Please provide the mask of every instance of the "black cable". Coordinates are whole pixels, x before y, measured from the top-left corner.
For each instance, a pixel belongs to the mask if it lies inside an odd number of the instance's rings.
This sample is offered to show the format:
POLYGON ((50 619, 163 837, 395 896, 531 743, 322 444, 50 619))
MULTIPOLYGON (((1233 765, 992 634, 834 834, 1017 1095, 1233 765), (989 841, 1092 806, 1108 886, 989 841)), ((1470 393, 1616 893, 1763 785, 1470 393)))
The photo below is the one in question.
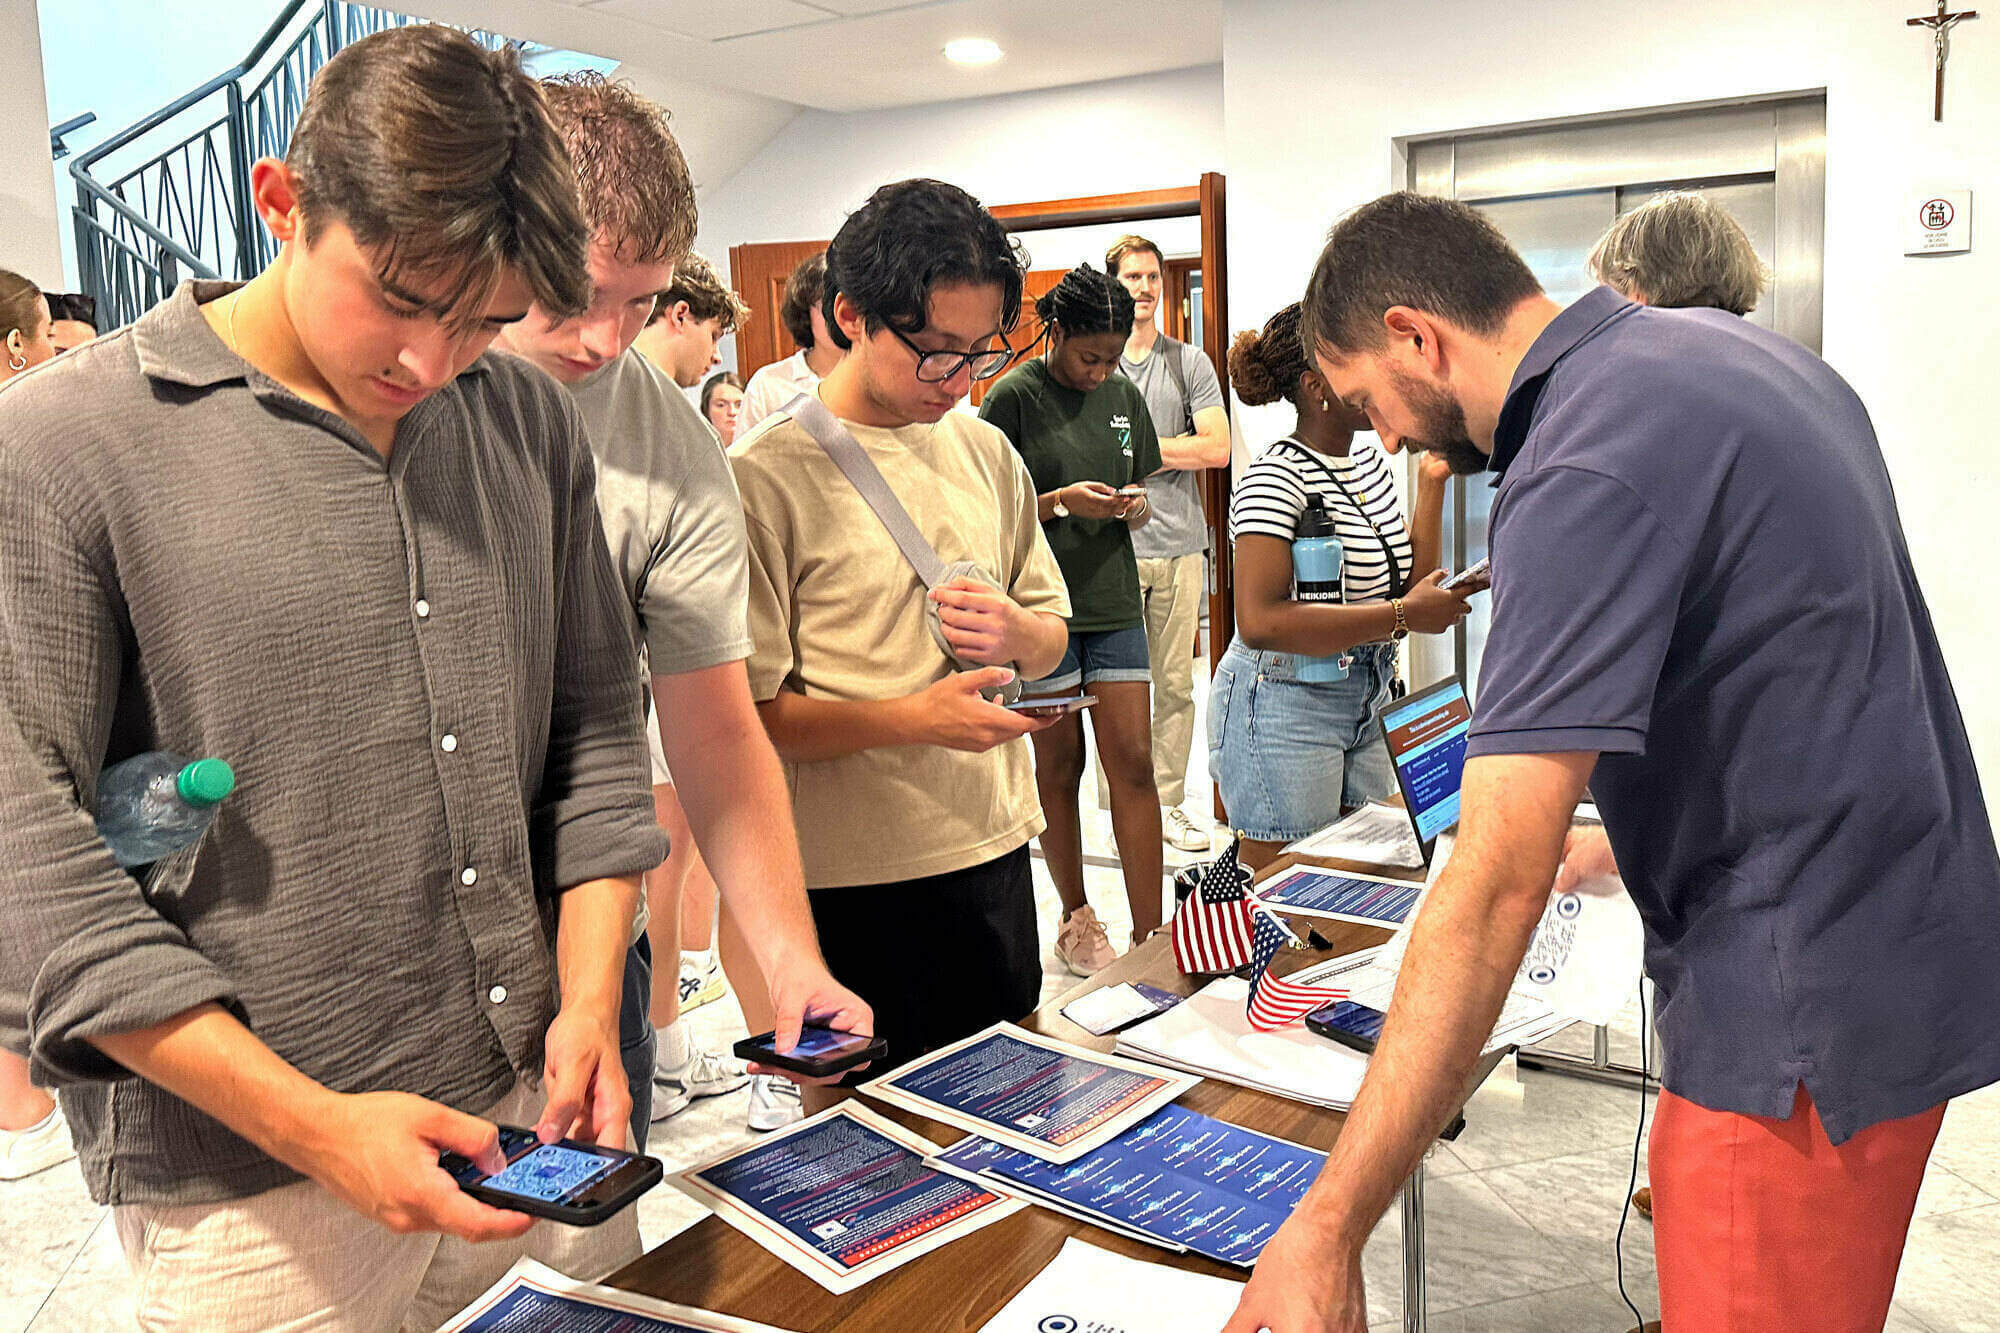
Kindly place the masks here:
POLYGON ((1615 1241, 1615 1262, 1620 1296, 1635 1319, 1635 1333, 1640 1333, 1647 1321, 1625 1289, 1622 1243, 1632 1206, 1632 1197, 1636 1187, 1639 1159, 1645 1129, 1647 1084, 1650 1067, 1649 1041, 1650 1024, 1647 1018, 1644 974, 1642 970, 1639 981, 1639 1002, 1641 1071, 1638 1129, 1635 1136, 1631 1168, 1625 1200, 1615 1241))

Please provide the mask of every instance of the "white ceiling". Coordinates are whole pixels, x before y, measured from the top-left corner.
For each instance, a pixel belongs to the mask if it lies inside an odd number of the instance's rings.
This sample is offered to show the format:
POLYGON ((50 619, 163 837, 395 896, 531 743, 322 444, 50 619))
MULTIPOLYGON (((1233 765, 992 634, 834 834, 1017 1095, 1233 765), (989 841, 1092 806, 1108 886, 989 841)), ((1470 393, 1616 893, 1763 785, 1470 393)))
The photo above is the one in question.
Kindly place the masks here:
POLYGON ((829 111, 856 111, 1049 88, 1218 62, 1222 44, 1222 0, 1118 0, 1093 4, 1066 0, 672 0, 419 0, 404 6, 445 21, 483 26, 515 36, 610 58, 687 82, 829 111), (981 68, 954 67, 940 54, 946 41, 961 37, 990 37, 1006 52, 999 63, 981 68))

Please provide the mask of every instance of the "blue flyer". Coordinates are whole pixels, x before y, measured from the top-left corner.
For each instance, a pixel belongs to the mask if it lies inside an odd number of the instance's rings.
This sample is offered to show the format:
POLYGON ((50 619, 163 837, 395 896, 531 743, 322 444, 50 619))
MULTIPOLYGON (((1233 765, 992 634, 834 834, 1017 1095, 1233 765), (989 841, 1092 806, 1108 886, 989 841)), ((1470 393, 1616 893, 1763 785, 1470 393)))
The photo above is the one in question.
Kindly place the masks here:
POLYGON ((919 1255, 1015 1211, 1020 1203, 927 1164, 937 1146, 854 1103, 846 1103, 674 1177, 674 1184, 832 1291, 846 1292, 919 1255))
POLYGON ((938 1157, 939 1162, 1045 1198, 1125 1232, 1136 1232, 1169 1248, 1191 1251, 1247 1268, 1304 1195, 1326 1159, 1316 1151, 1172 1105, 1098 1150, 1067 1165, 1056 1165, 989 1141, 965 1139, 938 1157))
POLYGON ((1254 893, 1266 905, 1289 912, 1393 928, 1404 922, 1423 892, 1423 884, 1403 883, 1331 871, 1300 868, 1257 887, 1254 893))
POLYGON ((440 1327, 438 1333, 592 1333, 785 1333, 768 1325, 694 1309, 637 1293, 569 1278, 525 1256, 466 1309, 440 1327))
POLYGON ((1071 1161, 1107 1143, 1199 1082, 1199 1078, 1079 1048, 1029 1033, 1010 1024, 1000 1024, 863 1085, 863 1090, 889 1103, 1054 1162, 1071 1161))

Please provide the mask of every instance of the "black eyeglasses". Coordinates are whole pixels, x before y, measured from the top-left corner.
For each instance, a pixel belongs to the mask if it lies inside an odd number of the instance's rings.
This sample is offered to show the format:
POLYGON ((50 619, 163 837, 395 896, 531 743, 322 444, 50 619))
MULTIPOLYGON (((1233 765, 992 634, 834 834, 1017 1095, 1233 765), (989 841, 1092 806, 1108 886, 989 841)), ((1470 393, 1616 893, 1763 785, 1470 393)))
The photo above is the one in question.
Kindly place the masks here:
POLYGON ((973 381, 983 381, 998 375, 1014 357, 1014 351, 1003 339, 999 347, 982 351, 964 352, 940 350, 927 352, 920 348, 904 333, 890 324, 888 328, 917 358, 916 378, 923 383, 942 383, 955 377, 961 369, 970 366, 973 381))

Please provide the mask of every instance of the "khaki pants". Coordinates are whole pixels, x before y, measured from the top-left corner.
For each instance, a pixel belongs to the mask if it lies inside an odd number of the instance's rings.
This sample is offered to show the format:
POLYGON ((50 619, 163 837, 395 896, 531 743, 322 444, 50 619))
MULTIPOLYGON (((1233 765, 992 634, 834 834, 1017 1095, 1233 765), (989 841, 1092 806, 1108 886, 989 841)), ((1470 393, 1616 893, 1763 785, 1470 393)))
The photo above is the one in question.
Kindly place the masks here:
MULTIPOLYGON (((635 1207, 591 1229, 539 1221, 519 1239, 478 1245, 435 1234, 398 1235, 353 1211, 315 1182, 303 1181, 219 1204, 116 1206, 112 1218, 136 1282, 139 1327, 146 1330, 255 1331, 366 1333, 431 1330, 462 1309, 526 1253, 571 1277, 597 1281, 641 1254, 635 1207)), ((540 1089, 524 1083, 484 1114, 487 1120, 532 1127, 545 1103, 540 1089)))
POLYGON ((1187 556, 1137 560, 1148 642, 1153 691, 1152 742, 1156 785, 1163 808, 1178 807, 1185 799, 1185 780, 1195 719, 1193 688, 1193 654, 1205 592, 1205 555, 1197 553, 1187 556))

